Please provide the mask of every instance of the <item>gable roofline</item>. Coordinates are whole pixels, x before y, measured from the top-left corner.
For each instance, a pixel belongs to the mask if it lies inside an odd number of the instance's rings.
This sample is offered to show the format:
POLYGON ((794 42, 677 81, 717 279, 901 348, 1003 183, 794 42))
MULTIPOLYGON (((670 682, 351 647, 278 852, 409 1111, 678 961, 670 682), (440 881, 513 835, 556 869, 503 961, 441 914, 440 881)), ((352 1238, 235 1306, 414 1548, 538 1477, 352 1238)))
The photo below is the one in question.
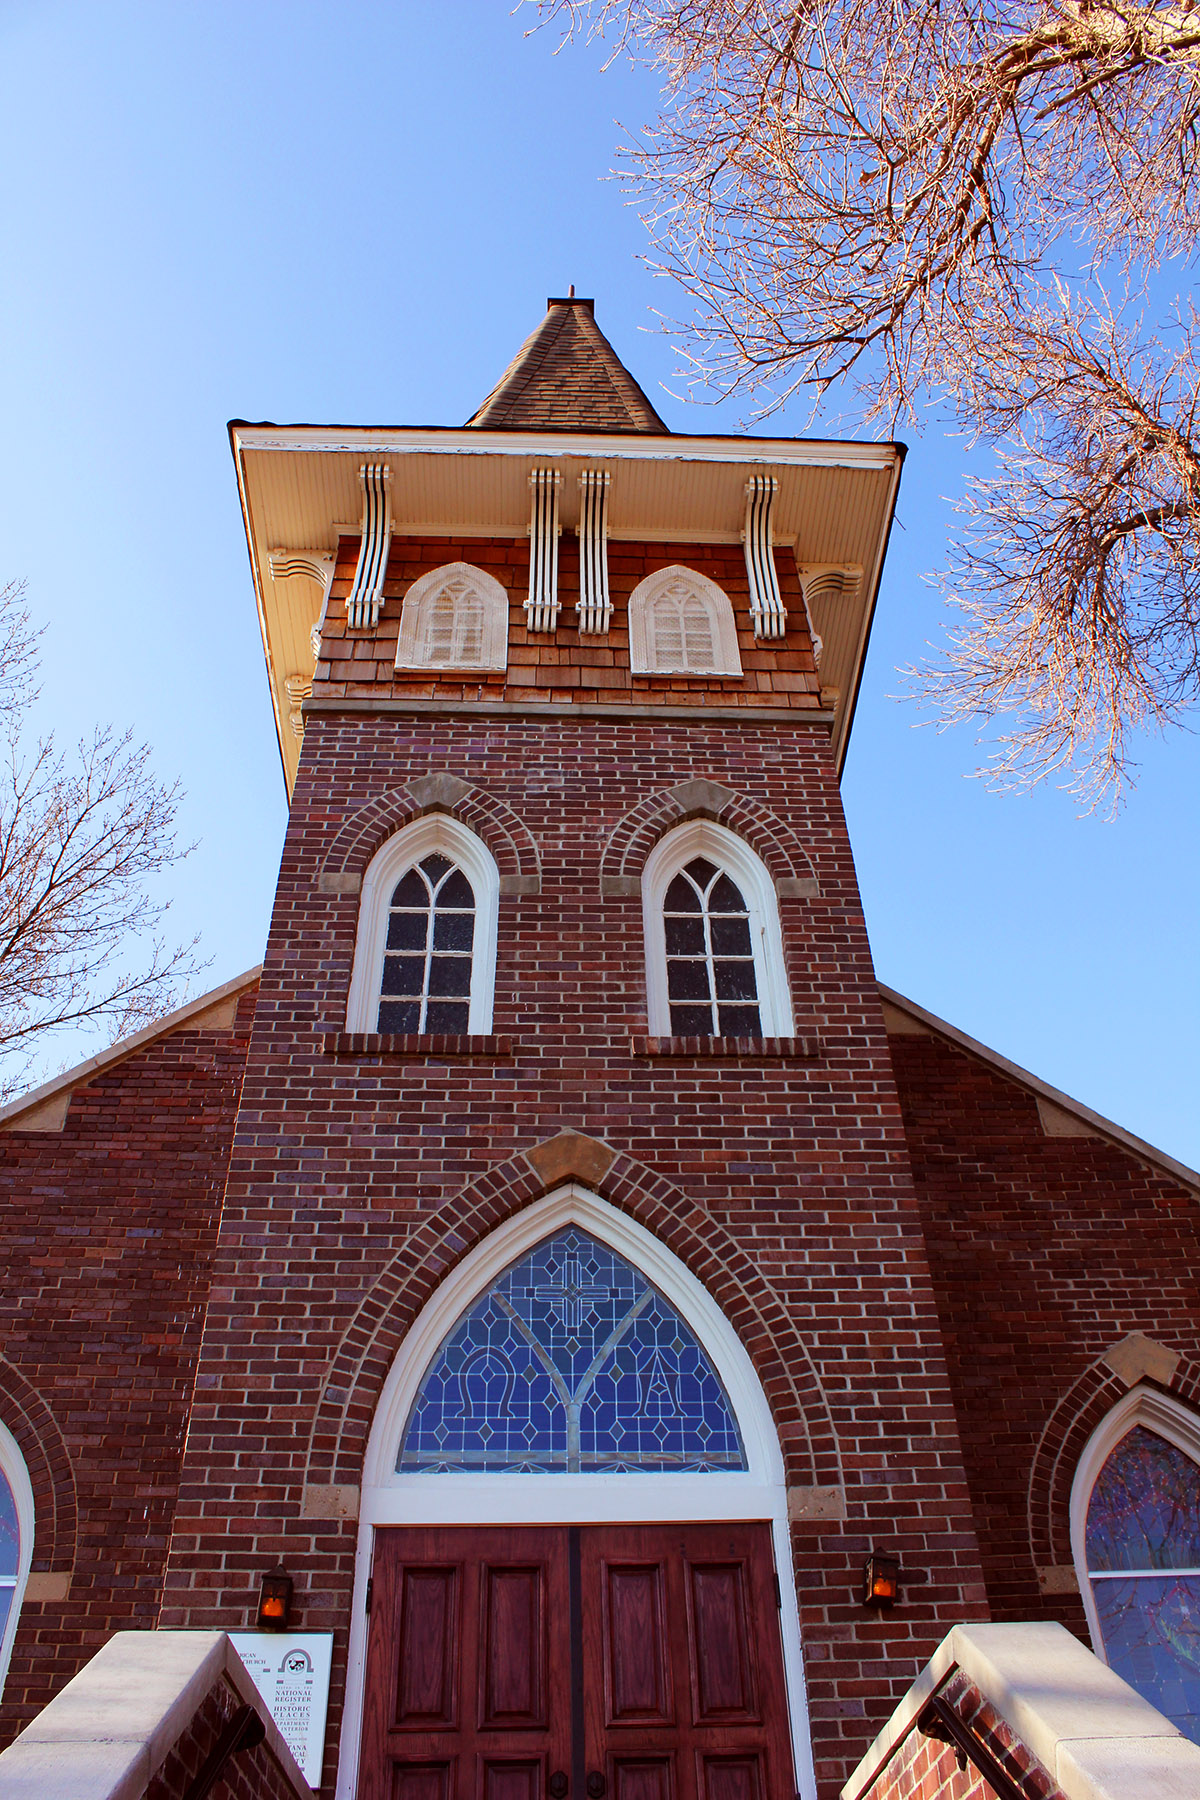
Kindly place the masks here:
POLYGON ((0 1131, 16 1126, 24 1115, 34 1113, 77 1088, 85 1085, 157 1040, 194 1024, 194 1028, 201 1029, 200 1016, 215 1009, 224 1002, 235 999, 258 981, 263 971, 260 964, 189 1002, 164 1017, 37 1087, 26 1091, 0 1107, 0 1131))
POLYGON ((1093 1131, 1079 1135, 1093 1135, 1106 1139, 1152 1166, 1170 1175, 1184 1186, 1200 1192, 1200 1172, 1194 1170, 1063 1092, 882 983, 876 983, 882 1002, 928 1027, 930 1033, 946 1039, 1055 1108, 1089 1125, 1093 1131))

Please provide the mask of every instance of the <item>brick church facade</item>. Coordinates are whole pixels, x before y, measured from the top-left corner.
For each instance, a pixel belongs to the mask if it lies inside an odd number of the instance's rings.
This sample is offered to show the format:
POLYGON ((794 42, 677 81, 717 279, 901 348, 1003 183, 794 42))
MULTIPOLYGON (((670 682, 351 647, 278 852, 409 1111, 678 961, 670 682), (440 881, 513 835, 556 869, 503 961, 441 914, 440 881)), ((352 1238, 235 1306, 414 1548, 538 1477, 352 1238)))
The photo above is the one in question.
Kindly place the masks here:
MULTIPOLYGON (((425 1800, 469 1790, 438 1785, 451 1729, 427 1694, 420 1734, 407 1740, 382 1698, 418 1678, 387 1658, 429 1571, 541 1562, 552 1680, 581 1652, 554 1636, 593 1554, 608 1573, 655 1567, 667 1598, 662 1669, 703 1696, 721 1685, 702 1657, 701 1580, 745 1557, 747 1699, 711 1703, 724 1735, 688 1739, 690 1794, 833 1796, 941 1639, 958 1621, 1053 1619, 1104 1651, 1080 1533, 1105 1448, 1139 1430, 1187 1457, 1200 1399, 1196 1176, 876 982, 838 786, 903 457, 896 446, 672 436, 596 327, 589 301, 551 301, 546 319, 466 428, 385 431, 237 425, 232 435, 291 809, 263 966, 0 1114, 5 1280, 0 1417, 28 1487, 2 1709, 7 1741, 117 1629, 250 1627, 265 1571, 287 1569, 297 1627, 335 1634, 323 1791, 425 1800), (467 1376, 439 1418, 446 1463, 415 1438, 445 1346, 483 1293, 517 1317, 500 1275, 557 1233, 616 1257, 688 1349, 635 1348, 640 1412, 613 1439, 631 1443, 657 1405, 662 1441, 707 1381, 703 1442, 729 1416, 726 1462, 700 1449, 606 1451, 567 1405, 565 1462, 496 1461, 493 1431, 527 1415, 499 1349, 480 1350, 481 1435, 469 1437, 467 1376), (900 1560, 896 1604, 864 1605, 864 1564, 877 1551, 900 1560), (763 1606, 759 1567, 779 1577, 779 1610, 763 1606)), ((666 1736, 625 1765, 610 1690, 601 1749, 526 1742, 495 1795, 533 1794, 558 1756, 570 1796, 588 1758, 626 1800, 668 1796, 666 1736)), ((550 1318, 565 1330, 618 1276, 558 1277, 550 1318)))

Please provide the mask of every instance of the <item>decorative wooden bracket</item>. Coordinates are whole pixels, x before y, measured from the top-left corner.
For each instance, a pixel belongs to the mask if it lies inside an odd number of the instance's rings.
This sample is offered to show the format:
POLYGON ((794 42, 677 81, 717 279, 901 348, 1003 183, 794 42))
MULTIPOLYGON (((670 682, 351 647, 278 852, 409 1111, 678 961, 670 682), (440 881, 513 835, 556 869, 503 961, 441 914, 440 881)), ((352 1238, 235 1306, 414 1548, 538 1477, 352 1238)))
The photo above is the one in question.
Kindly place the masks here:
POLYGON ((530 563, 529 596, 525 606, 529 630, 533 632, 554 632, 559 608, 557 588, 560 472, 550 469, 533 469, 529 477, 532 494, 530 533, 530 563))
POLYGON ((773 476, 756 475, 746 482, 746 512, 743 539, 751 602, 751 613, 755 637, 771 638, 784 636, 787 625, 787 615, 780 593, 773 551, 771 512, 778 484, 773 476))
POLYGON ((285 685, 289 703, 289 721, 294 735, 300 742, 304 739, 304 722, 302 708, 304 700, 311 696, 313 689, 313 678, 298 673, 286 676, 285 685))
POLYGON ((348 628, 355 630, 372 629, 378 625, 391 538, 390 502, 390 468, 382 462, 367 462, 360 467, 360 475, 364 492, 361 545, 353 584, 346 602, 348 628))
POLYGON ((585 470, 579 476, 580 506, 578 530, 580 570, 580 595, 577 608, 578 628, 581 634, 602 634, 608 631, 612 610, 609 592, 607 558, 607 503, 610 478, 608 471, 585 470))
POLYGON ((817 565, 805 564, 798 567, 798 571, 809 630, 813 641, 815 663, 819 669, 823 650, 823 641, 816 628, 811 609, 813 602, 834 599, 853 592, 859 585, 862 575, 861 565, 817 565))
POLYGON ((332 553, 310 550, 288 551, 279 548, 269 554, 269 570, 274 581, 303 577, 320 585, 322 596, 318 618, 311 629, 310 638, 314 659, 319 657, 323 627, 336 568, 336 558, 332 553))

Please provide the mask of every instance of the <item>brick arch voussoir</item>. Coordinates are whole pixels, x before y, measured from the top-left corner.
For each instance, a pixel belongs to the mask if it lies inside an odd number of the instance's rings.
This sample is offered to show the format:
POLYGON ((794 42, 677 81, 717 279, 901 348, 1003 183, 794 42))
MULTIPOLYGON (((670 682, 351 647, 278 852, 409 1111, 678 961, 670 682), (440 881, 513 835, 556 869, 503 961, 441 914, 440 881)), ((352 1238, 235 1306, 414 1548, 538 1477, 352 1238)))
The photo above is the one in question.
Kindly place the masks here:
MULTIPOLYGON (((312 1424, 305 1480, 311 1484, 356 1484, 360 1479, 367 1438, 382 1387, 413 1322, 450 1271, 491 1232, 563 1181, 541 1177, 522 1152, 481 1175, 419 1225, 365 1295, 332 1360, 312 1424)), ((763 1386, 779 1436, 789 1485, 841 1487, 843 1479, 838 1442, 826 1396, 809 1353, 781 1302, 720 1222, 666 1180, 628 1156, 617 1155, 604 1175, 580 1178, 580 1183, 651 1230, 707 1288, 740 1336, 763 1386)))
POLYGON ((0 1356, 0 1416, 20 1448, 30 1480, 34 1502, 35 1529, 32 1571, 70 1573, 75 1562, 78 1522, 76 1484, 70 1454, 56 1419, 39 1393, 13 1365, 0 1356))
MULTIPOLYGON (((1028 1500, 1028 1530, 1033 1563, 1039 1567, 1071 1564, 1073 1557, 1070 1527, 1070 1502, 1076 1467, 1089 1438, 1114 1406, 1130 1389, 1099 1357, 1082 1372, 1060 1398, 1045 1425, 1031 1465, 1028 1500)), ((1182 1355, 1169 1383, 1160 1384, 1175 1398, 1200 1413, 1200 1363, 1182 1355)))
POLYGON ((448 813, 476 832, 494 856, 500 875, 522 878, 526 891, 536 891, 540 876, 540 860, 533 834, 510 806, 486 790, 464 782, 446 781, 444 794, 436 777, 418 779, 411 788, 397 787, 365 804, 342 823, 326 855, 320 872, 324 876, 361 875, 384 842, 415 819, 435 810, 448 813))
POLYGON ((811 881, 816 892, 816 873, 807 849, 792 828, 758 800, 711 782, 694 779, 648 797, 624 815, 611 832, 601 856, 601 881, 630 883, 639 880, 647 858, 659 840, 676 825, 694 817, 709 817, 738 835, 757 853, 775 881, 811 881))

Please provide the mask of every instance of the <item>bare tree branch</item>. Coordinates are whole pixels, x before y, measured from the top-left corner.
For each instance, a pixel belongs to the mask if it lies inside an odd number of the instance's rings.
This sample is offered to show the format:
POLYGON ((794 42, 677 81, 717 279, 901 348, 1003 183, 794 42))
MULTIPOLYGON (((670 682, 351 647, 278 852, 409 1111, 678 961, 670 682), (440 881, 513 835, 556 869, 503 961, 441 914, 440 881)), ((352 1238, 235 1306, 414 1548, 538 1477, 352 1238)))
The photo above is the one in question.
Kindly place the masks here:
POLYGON ((1136 4, 1129 0, 537 0, 542 19, 608 41, 661 73, 665 98, 660 119, 626 146, 625 168, 654 236, 659 264, 694 301, 695 320, 681 327, 701 394, 754 393, 762 417, 802 390, 816 401, 837 383, 856 382, 865 419, 921 419, 931 403, 946 406, 971 435, 997 446, 1006 475, 974 486, 946 590, 961 614, 951 651, 923 680, 945 718, 1015 716, 998 764, 1003 779, 1032 780, 1061 769, 1091 804, 1120 790, 1138 727, 1175 723, 1200 694, 1197 653, 1195 417, 1200 394, 1194 317, 1140 337, 1125 322, 1152 274, 1172 257, 1193 255, 1200 214, 1200 8, 1194 0, 1136 4), (1112 311, 1100 278, 1128 298, 1112 311))
POLYGON ((178 785, 163 787, 151 773, 149 749, 108 728, 99 728, 71 754, 58 752, 51 736, 26 746, 24 733, 36 689, 38 633, 32 629, 23 602, 24 586, 11 583, 0 590, 0 720, 6 729, 0 753, 0 1096, 19 1086, 41 1041, 58 1030, 87 1023, 105 1028, 114 1039, 149 1023, 178 1002, 182 986, 195 973, 194 944, 169 949, 159 932, 168 904, 154 899, 146 884, 189 854, 176 846, 174 828, 180 795, 178 785), (140 959, 132 968, 125 960, 133 947, 140 959))

